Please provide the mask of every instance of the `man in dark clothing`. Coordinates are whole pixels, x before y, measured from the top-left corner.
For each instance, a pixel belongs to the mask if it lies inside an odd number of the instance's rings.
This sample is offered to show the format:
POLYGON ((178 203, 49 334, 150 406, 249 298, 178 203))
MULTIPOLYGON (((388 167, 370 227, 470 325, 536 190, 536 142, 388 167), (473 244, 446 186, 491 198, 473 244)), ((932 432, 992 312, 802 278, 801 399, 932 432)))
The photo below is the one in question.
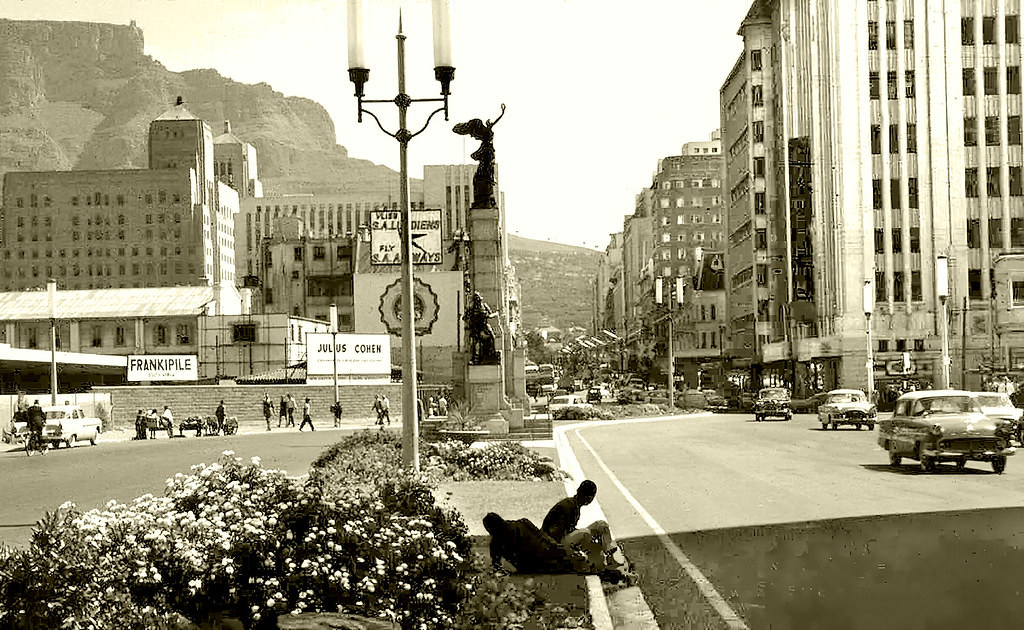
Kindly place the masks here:
POLYGON ((597 490, 596 484, 590 480, 584 480, 579 486, 575 495, 559 501, 549 511, 542 522, 542 531, 568 549, 576 549, 586 554, 594 564, 602 563, 607 568, 617 568, 623 564, 613 556, 618 549, 613 542, 608 524, 602 520, 598 520, 583 528, 578 528, 581 511, 581 507, 592 503, 596 496, 597 490))
POLYGON ((225 417, 226 413, 223 400, 221 400, 218 406, 215 411, 215 415, 218 428, 217 430, 219 434, 224 429, 225 417))
POLYGON ((587 573, 594 572, 591 564, 582 554, 570 551, 540 530, 530 520, 525 518, 508 522, 492 511, 483 518, 484 527, 491 536, 490 551, 492 567, 497 570, 502 570, 502 559, 508 560, 519 573, 587 573))
MULTIPOLYGON (((33 445, 44 455, 47 450, 47 446, 42 439, 43 430, 46 422, 46 416, 37 399, 27 410, 27 425, 31 433, 30 446, 33 445)), ((32 448, 27 448, 26 451, 30 456, 32 448)))
POLYGON ((334 416, 334 426, 339 428, 342 412, 342 407, 339 400, 332 404, 331 409, 334 416))

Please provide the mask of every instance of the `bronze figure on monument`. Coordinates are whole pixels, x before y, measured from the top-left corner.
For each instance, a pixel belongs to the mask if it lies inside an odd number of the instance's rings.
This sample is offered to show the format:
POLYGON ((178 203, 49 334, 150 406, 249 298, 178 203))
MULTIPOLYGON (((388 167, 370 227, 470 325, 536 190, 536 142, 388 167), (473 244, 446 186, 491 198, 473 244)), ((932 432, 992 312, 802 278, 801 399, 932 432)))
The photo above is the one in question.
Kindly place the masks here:
POLYGON ((477 161, 478 165, 473 179, 474 193, 474 199, 470 209, 497 207, 494 193, 495 181, 495 151, 493 141, 494 135, 493 128, 505 113, 506 106, 502 103, 500 116, 493 121, 488 120, 484 123, 480 118, 475 118, 463 123, 456 124, 453 128, 453 132, 459 135, 468 135, 481 142, 480 147, 469 156, 477 161))
POLYGON ((489 322, 491 318, 497 317, 498 313, 492 312, 489 306, 484 301, 479 292, 474 292, 472 300, 463 317, 467 324, 467 329, 470 347, 470 364, 476 365, 500 363, 500 356, 495 347, 495 336, 489 322))

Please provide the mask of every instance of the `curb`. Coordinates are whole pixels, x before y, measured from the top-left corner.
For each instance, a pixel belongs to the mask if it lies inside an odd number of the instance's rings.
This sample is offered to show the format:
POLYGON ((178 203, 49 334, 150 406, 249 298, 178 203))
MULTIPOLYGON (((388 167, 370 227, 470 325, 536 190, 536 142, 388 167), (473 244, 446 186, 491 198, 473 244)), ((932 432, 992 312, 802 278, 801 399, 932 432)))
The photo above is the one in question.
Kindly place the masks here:
MULTIPOLYGON (((99 443, 114 443, 134 441, 134 428, 129 428, 105 431, 101 433, 97 441, 99 443)), ((343 424, 337 427, 333 426, 323 426, 315 430, 329 432, 373 429, 378 426, 371 422, 366 424, 343 424)), ((268 433, 263 426, 240 426, 236 435, 262 435, 268 433)), ((165 438, 166 433, 161 431, 160 437, 154 438, 161 441, 169 439, 177 440, 182 437, 189 438, 197 437, 190 432, 184 436, 176 435, 172 438, 165 438)), ((298 433, 293 427, 275 427, 270 433, 298 433)), ((393 422, 389 428, 402 428, 401 422, 393 422)), ((201 436, 205 437, 227 437, 220 435, 214 436, 201 436)))

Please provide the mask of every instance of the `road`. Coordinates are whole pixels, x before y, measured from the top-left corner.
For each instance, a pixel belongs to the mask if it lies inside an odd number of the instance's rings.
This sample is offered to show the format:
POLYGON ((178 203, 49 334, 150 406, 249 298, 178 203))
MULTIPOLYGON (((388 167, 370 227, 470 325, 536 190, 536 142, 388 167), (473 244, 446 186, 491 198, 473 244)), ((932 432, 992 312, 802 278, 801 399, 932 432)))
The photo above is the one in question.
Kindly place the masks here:
POLYGON ((679 419, 592 425, 566 433, 586 475, 598 483, 600 504, 627 556, 637 564, 642 589, 661 628, 728 628, 711 603, 715 596, 741 619, 737 628, 902 628, 1019 627, 1024 617, 1024 458, 1011 458, 1005 474, 994 474, 988 464, 973 462, 960 474, 951 465, 932 475, 907 462, 898 471, 888 466, 886 453, 875 444, 876 433, 850 428, 823 432, 813 415, 799 415, 789 422, 754 423, 751 415, 717 415, 679 419), (696 586, 695 574, 709 580, 711 599, 696 586))
POLYGON ((228 436, 191 437, 140 441, 102 442, 92 448, 86 443, 71 449, 52 450, 42 456, 26 457, 24 451, 4 444, 0 457, 0 542, 15 546, 24 546, 30 539, 31 529, 44 512, 54 509, 66 501, 72 501, 83 509, 102 507, 110 498, 124 502, 147 493, 161 495, 166 480, 179 472, 188 472, 193 464, 214 461, 227 449, 246 459, 259 455, 264 467, 282 469, 295 476, 307 473, 310 463, 328 446, 340 438, 340 430, 331 429, 300 433, 292 429, 228 436))

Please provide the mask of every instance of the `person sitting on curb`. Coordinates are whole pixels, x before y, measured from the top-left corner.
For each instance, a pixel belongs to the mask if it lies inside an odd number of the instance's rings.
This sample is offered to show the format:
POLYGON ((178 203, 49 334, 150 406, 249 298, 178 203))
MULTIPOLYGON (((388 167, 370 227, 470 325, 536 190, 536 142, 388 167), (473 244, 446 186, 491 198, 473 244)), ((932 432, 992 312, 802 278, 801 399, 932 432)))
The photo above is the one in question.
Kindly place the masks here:
POLYGON ((607 521, 598 520, 583 528, 578 527, 581 514, 581 507, 592 503, 596 496, 597 490, 596 484, 589 479, 581 482, 575 495, 559 501, 549 510, 542 523, 542 531, 561 544, 568 550, 577 550, 586 554, 594 564, 613 570, 620 568, 625 564, 614 556, 618 549, 614 544, 607 521))
POLYGON ((491 564, 495 571, 504 572, 502 560, 507 560, 520 573, 593 573, 595 569, 583 554, 568 550, 542 531, 527 518, 507 521, 492 511, 483 518, 484 527, 491 536, 490 549, 491 564))

